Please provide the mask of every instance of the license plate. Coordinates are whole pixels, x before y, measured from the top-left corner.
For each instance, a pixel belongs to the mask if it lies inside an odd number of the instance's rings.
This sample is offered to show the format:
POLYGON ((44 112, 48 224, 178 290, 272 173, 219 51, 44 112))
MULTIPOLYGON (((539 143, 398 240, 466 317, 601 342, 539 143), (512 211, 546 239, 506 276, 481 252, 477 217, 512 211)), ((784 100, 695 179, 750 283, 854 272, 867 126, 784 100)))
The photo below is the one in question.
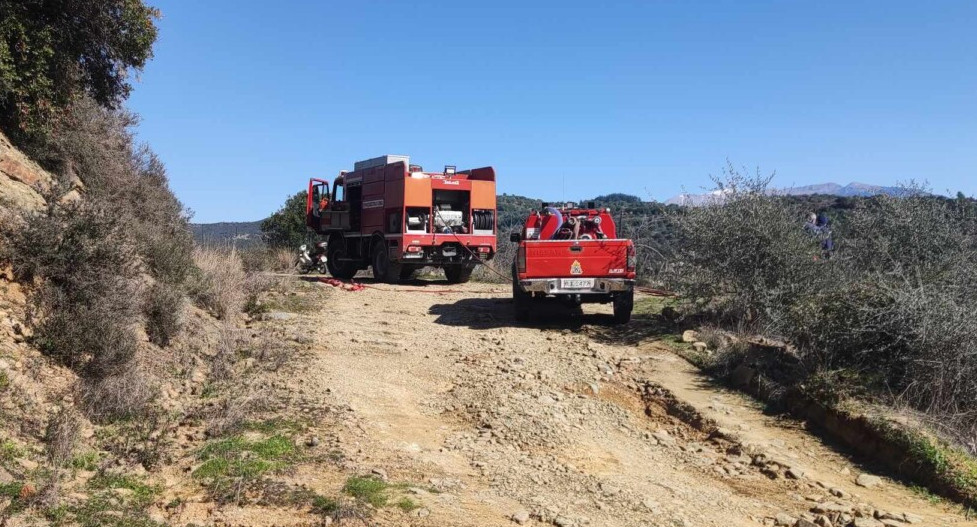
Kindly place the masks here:
POLYGON ((560 283, 561 289, 588 289, 593 287, 595 282, 593 278, 583 279, 561 279, 560 283))

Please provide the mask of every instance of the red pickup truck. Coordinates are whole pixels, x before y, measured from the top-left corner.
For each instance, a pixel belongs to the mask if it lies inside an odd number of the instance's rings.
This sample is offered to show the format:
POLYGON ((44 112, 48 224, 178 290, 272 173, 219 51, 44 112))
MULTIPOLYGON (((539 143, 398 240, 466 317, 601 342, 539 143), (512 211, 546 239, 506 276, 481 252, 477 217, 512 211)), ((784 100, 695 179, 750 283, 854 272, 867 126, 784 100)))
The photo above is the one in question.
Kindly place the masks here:
POLYGON ((510 241, 519 244, 512 271, 513 298, 516 320, 526 322, 530 317, 534 304, 548 298, 555 298, 575 306, 585 303, 613 303, 615 323, 628 323, 633 307, 636 255, 632 240, 618 238, 614 221, 608 209, 599 209, 592 206, 580 207, 570 204, 560 207, 543 205, 542 210, 530 213, 521 232, 511 232, 510 241))

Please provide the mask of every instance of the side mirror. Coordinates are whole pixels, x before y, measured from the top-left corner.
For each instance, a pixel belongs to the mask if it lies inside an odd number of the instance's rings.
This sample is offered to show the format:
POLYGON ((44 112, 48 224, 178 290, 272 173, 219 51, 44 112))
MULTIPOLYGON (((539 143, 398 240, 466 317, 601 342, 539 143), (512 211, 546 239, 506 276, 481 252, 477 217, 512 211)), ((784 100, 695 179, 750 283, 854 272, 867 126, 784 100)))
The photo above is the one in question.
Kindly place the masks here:
POLYGON ((521 242, 522 241, 522 237, 521 233, 517 232, 511 232, 509 238, 510 242, 517 243, 521 242))

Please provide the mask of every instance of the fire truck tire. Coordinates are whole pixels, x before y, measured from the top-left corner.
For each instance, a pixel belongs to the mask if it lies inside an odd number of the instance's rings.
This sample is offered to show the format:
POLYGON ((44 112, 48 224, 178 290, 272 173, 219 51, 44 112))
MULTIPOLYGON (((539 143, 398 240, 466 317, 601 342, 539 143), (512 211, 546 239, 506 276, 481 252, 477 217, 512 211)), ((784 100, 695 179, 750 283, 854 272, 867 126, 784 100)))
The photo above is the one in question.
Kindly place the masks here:
POLYGON ((327 247, 327 261, 326 265, 330 275, 337 279, 346 280, 352 279, 355 275, 357 271, 356 267, 350 262, 341 262, 340 260, 346 257, 345 241, 340 238, 332 238, 327 247))
POLYGON ((373 273, 376 280, 381 282, 393 284, 399 282, 401 278, 401 264, 390 260, 385 241, 377 240, 373 246, 373 273))
POLYGON ((444 266, 444 273, 449 283, 454 284, 465 283, 469 282, 473 271, 475 267, 465 264, 459 265, 444 266))
POLYGON ((633 290, 629 290, 622 293, 618 293, 613 300, 613 309, 614 315, 613 319, 615 324, 625 324, 630 321, 634 302, 634 294, 633 290))

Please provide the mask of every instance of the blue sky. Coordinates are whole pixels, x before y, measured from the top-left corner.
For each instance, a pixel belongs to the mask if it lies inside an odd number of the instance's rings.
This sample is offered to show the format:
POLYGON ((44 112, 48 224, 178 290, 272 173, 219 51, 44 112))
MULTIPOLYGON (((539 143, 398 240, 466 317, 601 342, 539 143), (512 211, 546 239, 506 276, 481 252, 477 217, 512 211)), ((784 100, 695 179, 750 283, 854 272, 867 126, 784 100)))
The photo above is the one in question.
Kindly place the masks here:
POLYGON ((142 74, 128 105, 143 117, 138 132, 166 161, 173 189, 200 222, 256 220, 268 215, 312 176, 334 176, 357 160, 388 153, 408 154, 426 168, 496 166, 500 192, 560 200, 620 191, 662 201, 684 190, 700 191, 727 162, 777 173, 776 185, 787 186, 826 182, 890 184, 911 179, 927 180, 936 191, 977 193, 977 2, 787 2, 520 1, 452 2, 148 0, 163 11, 155 57, 142 74))

